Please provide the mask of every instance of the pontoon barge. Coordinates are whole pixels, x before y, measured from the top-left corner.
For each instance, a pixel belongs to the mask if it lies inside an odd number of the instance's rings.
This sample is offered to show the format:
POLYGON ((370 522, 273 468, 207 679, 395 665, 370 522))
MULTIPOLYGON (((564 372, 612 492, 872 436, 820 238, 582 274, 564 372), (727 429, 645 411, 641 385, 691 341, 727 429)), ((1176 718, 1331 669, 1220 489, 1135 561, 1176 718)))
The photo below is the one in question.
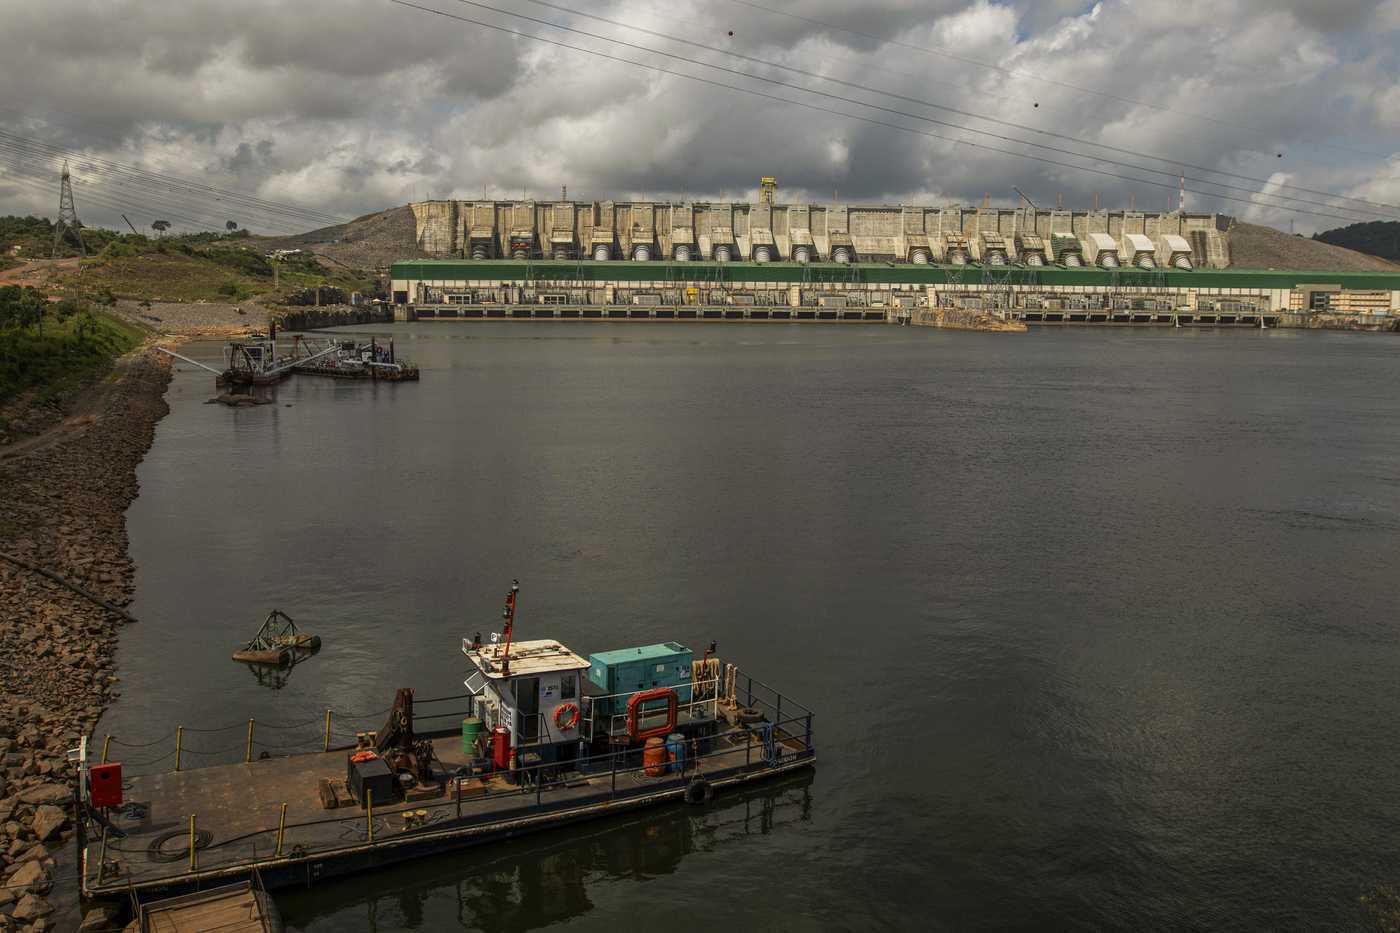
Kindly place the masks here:
POLYGON ((676 642, 581 657, 554 640, 510 643, 508 617, 506 638, 483 647, 479 637, 462 643, 472 669, 463 695, 415 701, 411 690, 401 690, 385 726, 348 747, 254 760, 251 721, 245 762, 122 778, 119 764, 78 763, 81 810, 77 838, 82 892, 89 897, 167 896, 224 884, 255 869, 267 889, 300 886, 401 861, 677 800, 701 804, 717 792, 813 767, 813 711, 707 653, 697 661, 676 642))

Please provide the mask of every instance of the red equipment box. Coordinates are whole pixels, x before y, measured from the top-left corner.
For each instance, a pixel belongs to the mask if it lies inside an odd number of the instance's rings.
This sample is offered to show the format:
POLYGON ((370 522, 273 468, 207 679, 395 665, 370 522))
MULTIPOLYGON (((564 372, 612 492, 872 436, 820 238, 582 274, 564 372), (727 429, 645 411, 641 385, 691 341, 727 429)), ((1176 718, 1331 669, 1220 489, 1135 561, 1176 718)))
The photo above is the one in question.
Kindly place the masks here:
POLYGON ((119 807, 123 804, 121 763, 90 766, 89 770, 90 778, 89 784, 90 804, 95 807, 119 807))

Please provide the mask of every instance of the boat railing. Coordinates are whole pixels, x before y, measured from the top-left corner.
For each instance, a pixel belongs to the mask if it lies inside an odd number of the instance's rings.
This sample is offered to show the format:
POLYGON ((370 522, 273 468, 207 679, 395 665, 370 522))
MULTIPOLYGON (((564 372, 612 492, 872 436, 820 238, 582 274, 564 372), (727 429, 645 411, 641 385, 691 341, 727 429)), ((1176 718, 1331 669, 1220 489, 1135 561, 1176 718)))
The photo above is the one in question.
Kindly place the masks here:
MULTIPOLYGON (((602 727, 606 735, 619 735, 627 731, 628 713, 612 713, 598 716, 599 708, 606 709, 626 706, 634 696, 648 692, 648 688, 598 696, 584 696, 581 702, 581 732, 586 739, 591 740, 595 737, 600 718, 605 721, 602 727)), ((720 678, 709 678, 672 686, 678 695, 687 697, 686 701, 677 703, 677 723, 684 718, 695 719, 697 712, 713 719, 718 717, 720 678)), ((638 714, 650 719, 655 717, 655 712, 638 714)))
POLYGON ((774 721, 784 721, 783 716, 800 719, 814 714, 811 708, 794 700, 767 684, 734 667, 732 674, 725 674, 727 695, 734 703, 750 709, 755 709, 771 716, 774 721))
MULTIPOLYGON (((207 765, 353 747, 359 734, 382 727, 390 709, 362 714, 326 709, 299 723, 256 722, 252 719, 214 728, 176 727, 170 734, 152 741, 128 742, 108 734, 102 743, 101 764, 110 760, 114 745, 127 774, 179 771, 207 765), (223 735, 223 740, 210 740, 213 735, 223 735)), ((717 719, 720 707, 739 712, 747 709, 777 730, 781 739, 797 739, 810 748, 814 711, 761 681, 728 664, 718 684, 710 678, 678 686, 704 698, 678 704, 678 721, 683 710, 717 719)), ((473 692, 414 700, 413 731, 426 737, 451 734, 459 729, 461 718, 473 715, 473 692)), ((581 697, 579 735, 591 741, 600 725, 593 713, 593 702, 632 696, 642 690, 602 697, 581 697)), ((625 732, 625 713, 604 717, 617 735, 625 732)), ((542 717, 538 735, 553 737, 553 728, 546 714, 536 714, 542 717)))
MULTIPOLYGON (((285 804, 269 808, 267 828, 227 839, 196 839, 196 826, 206 825, 191 813, 189 875, 200 872, 200 862, 219 875, 250 867, 270 868, 294 859, 348 853, 380 843, 459 829, 554 810, 584 801, 553 797, 553 793, 577 786, 576 771, 588 772, 599 793, 598 802, 647 797, 662 792, 690 794, 694 783, 722 781, 755 771, 797 765, 813 757, 811 712, 785 719, 737 725, 703 739, 687 738, 683 754, 658 775, 637 749, 614 745, 606 751, 573 759, 567 772, 556 761, 518 766, 511 771, 515 784, 484 783, 467 800, 468 813, 464 813, 462 786, 478 780, 459 772, 448 777, 448 800, 437 803, 396 801, 379 807, 373 802, 354 815, 286 823, 285 804), (302 830, 339 824, 338 840, 326 845, 323 830, 313 838, 302 830), (519 807, 482 806, 470 813, 482 800, 494 803, 507 797, 520 800, 519 807), (406 811, 414 813, 413 825, 404 823, 406 811)), ((136 866, 123 864, 107 876, 112 859, 104 831, 101 857, 83 860, 83 889, 87 891, 142 883, 136 866)), ((444 697, 422 703, 444 702, 461 697, 444 697)), ((784 698, 785 709, 799 706, 784 698)))

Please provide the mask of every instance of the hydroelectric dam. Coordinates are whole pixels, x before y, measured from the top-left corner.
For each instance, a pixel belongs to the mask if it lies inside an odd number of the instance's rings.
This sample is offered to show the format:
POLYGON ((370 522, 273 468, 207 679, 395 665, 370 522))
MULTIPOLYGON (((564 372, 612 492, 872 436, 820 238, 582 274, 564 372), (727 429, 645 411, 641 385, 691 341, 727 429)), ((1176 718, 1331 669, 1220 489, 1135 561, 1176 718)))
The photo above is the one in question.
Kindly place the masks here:
POLYGON ((393 263, 390 288, 396 320, 543 320, 876 322, 930 324, 977 319, 1012 323, 1174 326, 1306 326, 1300 319, 1320 312, 1387 319, 1400 313, 1400 274, 1232 268, 1225 234, 1231 218, 1209 213, 1063 210, 780 203, 764 200, 753 203, 438 201, 413 203, 418 249, 432 258, 393 263))

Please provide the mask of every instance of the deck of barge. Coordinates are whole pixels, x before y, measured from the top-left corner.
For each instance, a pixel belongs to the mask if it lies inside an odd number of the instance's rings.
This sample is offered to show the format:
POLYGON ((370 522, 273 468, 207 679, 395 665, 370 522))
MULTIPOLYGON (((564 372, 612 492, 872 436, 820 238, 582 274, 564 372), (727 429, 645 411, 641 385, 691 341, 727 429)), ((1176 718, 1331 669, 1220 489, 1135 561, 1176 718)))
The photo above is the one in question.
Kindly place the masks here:
MULTIPOLYGON (((683 799, 689 782, 702 775, 715 791, 812 766, 811 714, 745 728, 733 725, 722 711, 712 749, 691 763, 683 775, 646 776, 636 756, 594 761, 589 772, 517 787, 499 778, 466 781, 472 793, 374 806, 373 838, 367 813, 358 807, 324 810, 318 790, 320 780, 345 778, 347 750, 337 750, 129 778, 124 800, 141 806, 113 816, 113 824, 128 835, 120 840, 109 834, 104 846, 101 836, 88 836, 83 851, 83 888, 89 896, 126 895, 132 891, 166 894, 208 888, 256 867, 267 888, 312 884, 321 879, 652 804, 683 799), (213 834, 191 865, 187 847, 191 815, 197 832, 213 834), (404 810, 427 810, 425 825, 405 829, 404 810), (282 805, 287 806, 280 855, 277 847, 282 805)), ((434 738, 436 752, 448 770, 465 763, 459 735, 434 738)))

